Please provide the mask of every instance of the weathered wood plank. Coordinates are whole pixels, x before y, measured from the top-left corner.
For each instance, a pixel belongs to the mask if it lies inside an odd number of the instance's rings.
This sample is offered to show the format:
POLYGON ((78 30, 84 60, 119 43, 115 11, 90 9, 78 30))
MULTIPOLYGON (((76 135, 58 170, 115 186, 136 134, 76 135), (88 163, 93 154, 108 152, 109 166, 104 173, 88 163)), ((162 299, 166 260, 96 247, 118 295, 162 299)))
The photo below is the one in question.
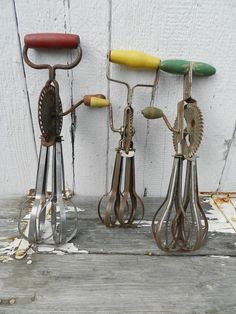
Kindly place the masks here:
MULTIPOLYGON (((235 233, 209 233, 208 241, 202 249, 190 254, 175 256, 159 256, 164 254, 158 250, 152 238, 149 223, 154 211, 161 203, 163 199, 145 198, 146 208, 146 215, 143 227, 132 229, 106 228, 97 220, 95 209, 98 197, 94 198, 74 198, 75 204, 86 211, 80 212, 80 227, 78 237, 72 242, 81 249, 88 250, 90 254, 79 254, 61 255, 40 253, 31 255, 32 264, 27 264, 27 259, 9 261, 1 264, 0 271, 0 313, 24 314, 31 313, 148 313, 234 313, 236 305, 234 295, 236 291, 235 279, 235 233)), ((8 236, 17 236, 16 224, 20 205, 22 198, 0 199, 0 243, 6 241, 8 236)), ((211 209, 208 204, 204 203, 205 210, 211 209)))
POLYGON ((220 211, 227 221, 235 231, 236 233, 236 216, 235 203, 235 199, 228 197, 219 197, 219 195, 217 196, 212 196, 212 199, 215 207, 220 211))
POLYGON ((86 313, 196 313, 234 313, 236 305, 234 295, 236 291, 235 282, 235 258, 205 257, 157 257, 131 256, 67 255, 58 257, 46 255, 33 255, 33 264, 27 265, 25 261, 3 264, 0 269, 1 287, 0 297, 5 300, 9 298, 15 298, 16 302, 14 305, 0 305, 1 313, 86 313))
MULTIPOLYGON (((151 228, 151 220, 156 210, 160 205, 163 199, 154 199, 145 198, 146 211, 143 223, 137 228, 107 228, 101 223, 97 217, 96 207, 97 203, 97 198, 74 198, 74 202, 77 206, 85 211, 79 212, 79 231, 77 236, 72 242, 82 250, 86 250, 90 253, 99 254, 114 254, 137 255, 144 255, 148 254, 155 255, 168 255, 158 249, 152 235, 151 228)), ((215 223, 216 215, 212 215, 212 209, 209 215, 209 223, 214 224, 215 228, 211 228, 207 241, 203 247, 199 251, 184 254, 182 253, 176 253, 176 255, 199 255, 203 256, 208 255, 223 255, 236 256, 235 245, 236 241, 234 229, 229 230, 230 226, 222 230, 222 222, 219 229, 215 223)), ((21 199, 8 202, 8 199, 0 201, 0 235, 5 243, 5 238, 18 236, 17 221, 21 199)), ((204 203, 203 205, 206 211, 210 209, 209 205, 204 203)), ((224 220, 226 219, 222 216, 224 220)))

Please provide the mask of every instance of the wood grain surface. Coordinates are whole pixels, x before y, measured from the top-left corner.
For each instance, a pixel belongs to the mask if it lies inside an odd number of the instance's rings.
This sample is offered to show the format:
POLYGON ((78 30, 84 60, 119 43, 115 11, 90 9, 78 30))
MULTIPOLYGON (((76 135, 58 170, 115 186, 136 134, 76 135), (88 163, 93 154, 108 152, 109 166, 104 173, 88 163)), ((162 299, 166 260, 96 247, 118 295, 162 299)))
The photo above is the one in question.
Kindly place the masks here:
MULTIPOLYGON (((235 247, 235 233, 210 232, 208 238, 207 243, 202 249, 190 254, 167 255, 158 250, 152 237, 150 227, 144 226, 134 229, 106 228, 97 220, 95 211, 97 198, 74 199, 75 204, 86 211, 80 213, 80 227, 78 237, 72 242, 81 250, 87 250, 89 254, 69 254, 35 253, 19 261, 13 259, 0 263, 0 314, 55 313, 147 313, 195 314, 199 313, 234 314, 236 306, 235 298, 236 288, 235 282, 236 278, 235 271, 236 262, 235 247)), ((3 245, 4 238, 17 235, 16 226, 19 209, 22 199, 16 198, 0 200, 0 249, 3 245)), ((154 208, 160 205, 161 199, 150 199, 145 199, 146 211, 145 218, 148 222, 152 218, 154 208)), ((55 247, 54 253, 58 253, 60 248, 55 247)), ((208 211, 206 204, 204 209, 208 211)))

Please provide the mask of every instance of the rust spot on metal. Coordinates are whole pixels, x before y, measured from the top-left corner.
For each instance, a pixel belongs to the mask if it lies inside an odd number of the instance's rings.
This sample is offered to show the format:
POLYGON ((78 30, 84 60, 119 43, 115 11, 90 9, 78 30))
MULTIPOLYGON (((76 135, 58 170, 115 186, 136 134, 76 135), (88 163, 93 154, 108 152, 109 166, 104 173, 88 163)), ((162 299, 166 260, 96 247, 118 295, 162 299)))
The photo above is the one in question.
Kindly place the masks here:
POLYGON ((226 197, 220 197, 214 198, 214 201, 219 204, 226 203, 230 202, 230 198, 228 196, 226 197))
MULTIPOLYGON (((66 189, 64 192, 63 197, 64 199, 68 199, 72 198, 73 194, 73 193, 70 189, 66 189)), ((28 198, 33 200, 35 197, 35 190, 36 189, 32 188, 30 189, 29 190, 27 195, 27 199, 28 198)), ((47 193, 50 197, 52 194, 52 192, 51 191, 47 191, 47 193)))
POLYGON ((198 193, 201 195, 206 196, 222 195, 228 195, 226 196, 230 197, 234 195, 235 197, 236 193, 236 192, 221 192, 217 191, 213 192, 203 191, 198 193))

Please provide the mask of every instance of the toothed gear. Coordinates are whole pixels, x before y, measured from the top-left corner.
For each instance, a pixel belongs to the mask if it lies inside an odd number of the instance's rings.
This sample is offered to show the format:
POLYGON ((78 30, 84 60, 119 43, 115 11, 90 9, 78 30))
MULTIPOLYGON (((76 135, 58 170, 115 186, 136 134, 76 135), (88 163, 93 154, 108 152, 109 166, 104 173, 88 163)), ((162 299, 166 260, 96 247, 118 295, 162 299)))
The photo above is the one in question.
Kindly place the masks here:
POLYGON ((38 108, 38 118, 40 129, 44 139, 48 142, 52 141, 52 139, 60 135, 62 127, 63 118, 57 114, 62 111, 62 106, 61 101, 58 95, 58 101, 56 101, 56 96, 55 87, 51 84, 48 85, 44 86, 39 97, 38 108))
POLYGON ((130 108, 128 108, 126 112, 127 116, 126 116, 127 118, 125 130, 124 147, 124 148, 127 154, 131 147, 132 149, 132 139, 134 134, 133 119, 133 110, 130 106, 130 108))
MULTIPOLYGON (((182 142, 182 149, 183 155, 186 159, 191 157, 195 154, 199 147, 202 139, 203 133, 203 117, 201 112, 199 108, 196 103, 189 103, 185 105, 184 110, 184 123, 186 127, 184 129, 184 138, 182 142)), ((174 148, 176 152, 178 151, 179 135, 178 133, 173 133, 173 142, 174 148)), ((178 128, 178 127, 177 117, 174 124, 174 128, 178 128)))

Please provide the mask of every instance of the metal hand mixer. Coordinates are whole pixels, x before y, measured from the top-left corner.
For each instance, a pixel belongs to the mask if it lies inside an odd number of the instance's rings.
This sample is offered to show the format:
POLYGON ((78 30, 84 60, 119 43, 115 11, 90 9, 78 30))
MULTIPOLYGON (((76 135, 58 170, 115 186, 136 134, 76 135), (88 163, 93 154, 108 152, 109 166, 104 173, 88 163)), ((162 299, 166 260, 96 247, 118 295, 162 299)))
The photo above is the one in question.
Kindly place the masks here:
POLYGON ((152 114, 153 110, 147 108, 142 112, 146 118, 160 118, 162 117, 167 126, 173 133, 173 141, 175 152, 173 166, 167 195, 163 203, 154 216, 152 223, 152 229, 154 237, 159 248, 166 252, 181 251, 190 251, 199 249, 206 238, 208 230, 208 222, 200 203, 198 192, 197 165, 195 154, 201 142, 203 133, 203 121, 202 114, 199 108, 196 100, 192 98, 191 92, 192 86, 192 75, 205 76, 209 76, 215 74, 215 68, 205 63, 197 62, 190 62, 182 60, 168 60, 161 62, 160 69, 169 73, 180 74, 184 74, 183 99, 177 105, 177 116, 173 128, 167 118, 160 109, 155 108, 155 115, 152 114), (182 188, 183 164, 184 160, 187 160, 185 179, 184 192, 182 197, 182 188))
POLYGON ((56 244, 66 243, 76 235, 78 226, 77 210, 74 204, 65 197, 65 182, 61 131, 64 116, 70 113, 83 103, 88 106, 95 107, 100 107, 107 106, 108 102, 103 95, 88 95, 68 110, 63 112, 61 100, 59 94, 59 85, 55 78, 57 69, 69 70, 76 66, 81 61, 82 53, 78 35, 66 34, 43 33, 41 34, 27 34, 24 39, 25 44, 23 52, 24 61, 31 67, 37 69, 48 69, 49 73, 49 78, 42 90, 39 97, 38 106, 38 120, 41 133, 41 143, 36 181, 35 196, 32 206, 26 201, 20 213, 18 228, 21 235, 31 243, 39 243, 48 240, 52 238, 56 244), (64 65, 58 64, 52 66, 48 64, 35 64, 29 60, 28 53, 28 48, 40 49, 44 48, 51 49, 76 49, 76 55, 75 59, 72 63, 64 65), (52 192, 50 196, 47 191, 50 157, 49 155, 52 147, 52 192), (25 218, 29 215, 29 219, 25 218), (71 202, 69 207, 68 202, 71 202))
POLYGON ((134 110, 132 106, 132 99, 135 88, 140 87, 152 87, 152 93, 151 102, 153 104, 156 87, 158 83, 158 70, 160 62, 159 58, 149 56, 139 51, 119 50, 111 50, 108 56, 109 61, 115 63, 135 68, 155 69, 156 71, 155 79, 153 84, 138 84, 132 87, 126 82, 111 78, 109 75, 109 63, 107 63, 107 79, 110 81, 122 84, 127 87, 127 102, 124 109, 123 122, 122 126, 119 128, 115 128, 113 122, 113 114, 112 105, 109 106, 109 122, 111 130, 120 134, 120 138, 118 146, 116 149, 116 156, 113 170, 113 174, 110 192, 101 198, 98 205, 98 215, 100 219, 107 227, 111 227, 117 225, 124 227, 129 227, 134 226, 136 221, 141 221, 144 214, 144 205, 142 200, 135 190, 135 150, 133 144, 133 138, 135 131, 133 124, 134 110), (124 177, 123 190, 122 190, 122 181, 124 177))

